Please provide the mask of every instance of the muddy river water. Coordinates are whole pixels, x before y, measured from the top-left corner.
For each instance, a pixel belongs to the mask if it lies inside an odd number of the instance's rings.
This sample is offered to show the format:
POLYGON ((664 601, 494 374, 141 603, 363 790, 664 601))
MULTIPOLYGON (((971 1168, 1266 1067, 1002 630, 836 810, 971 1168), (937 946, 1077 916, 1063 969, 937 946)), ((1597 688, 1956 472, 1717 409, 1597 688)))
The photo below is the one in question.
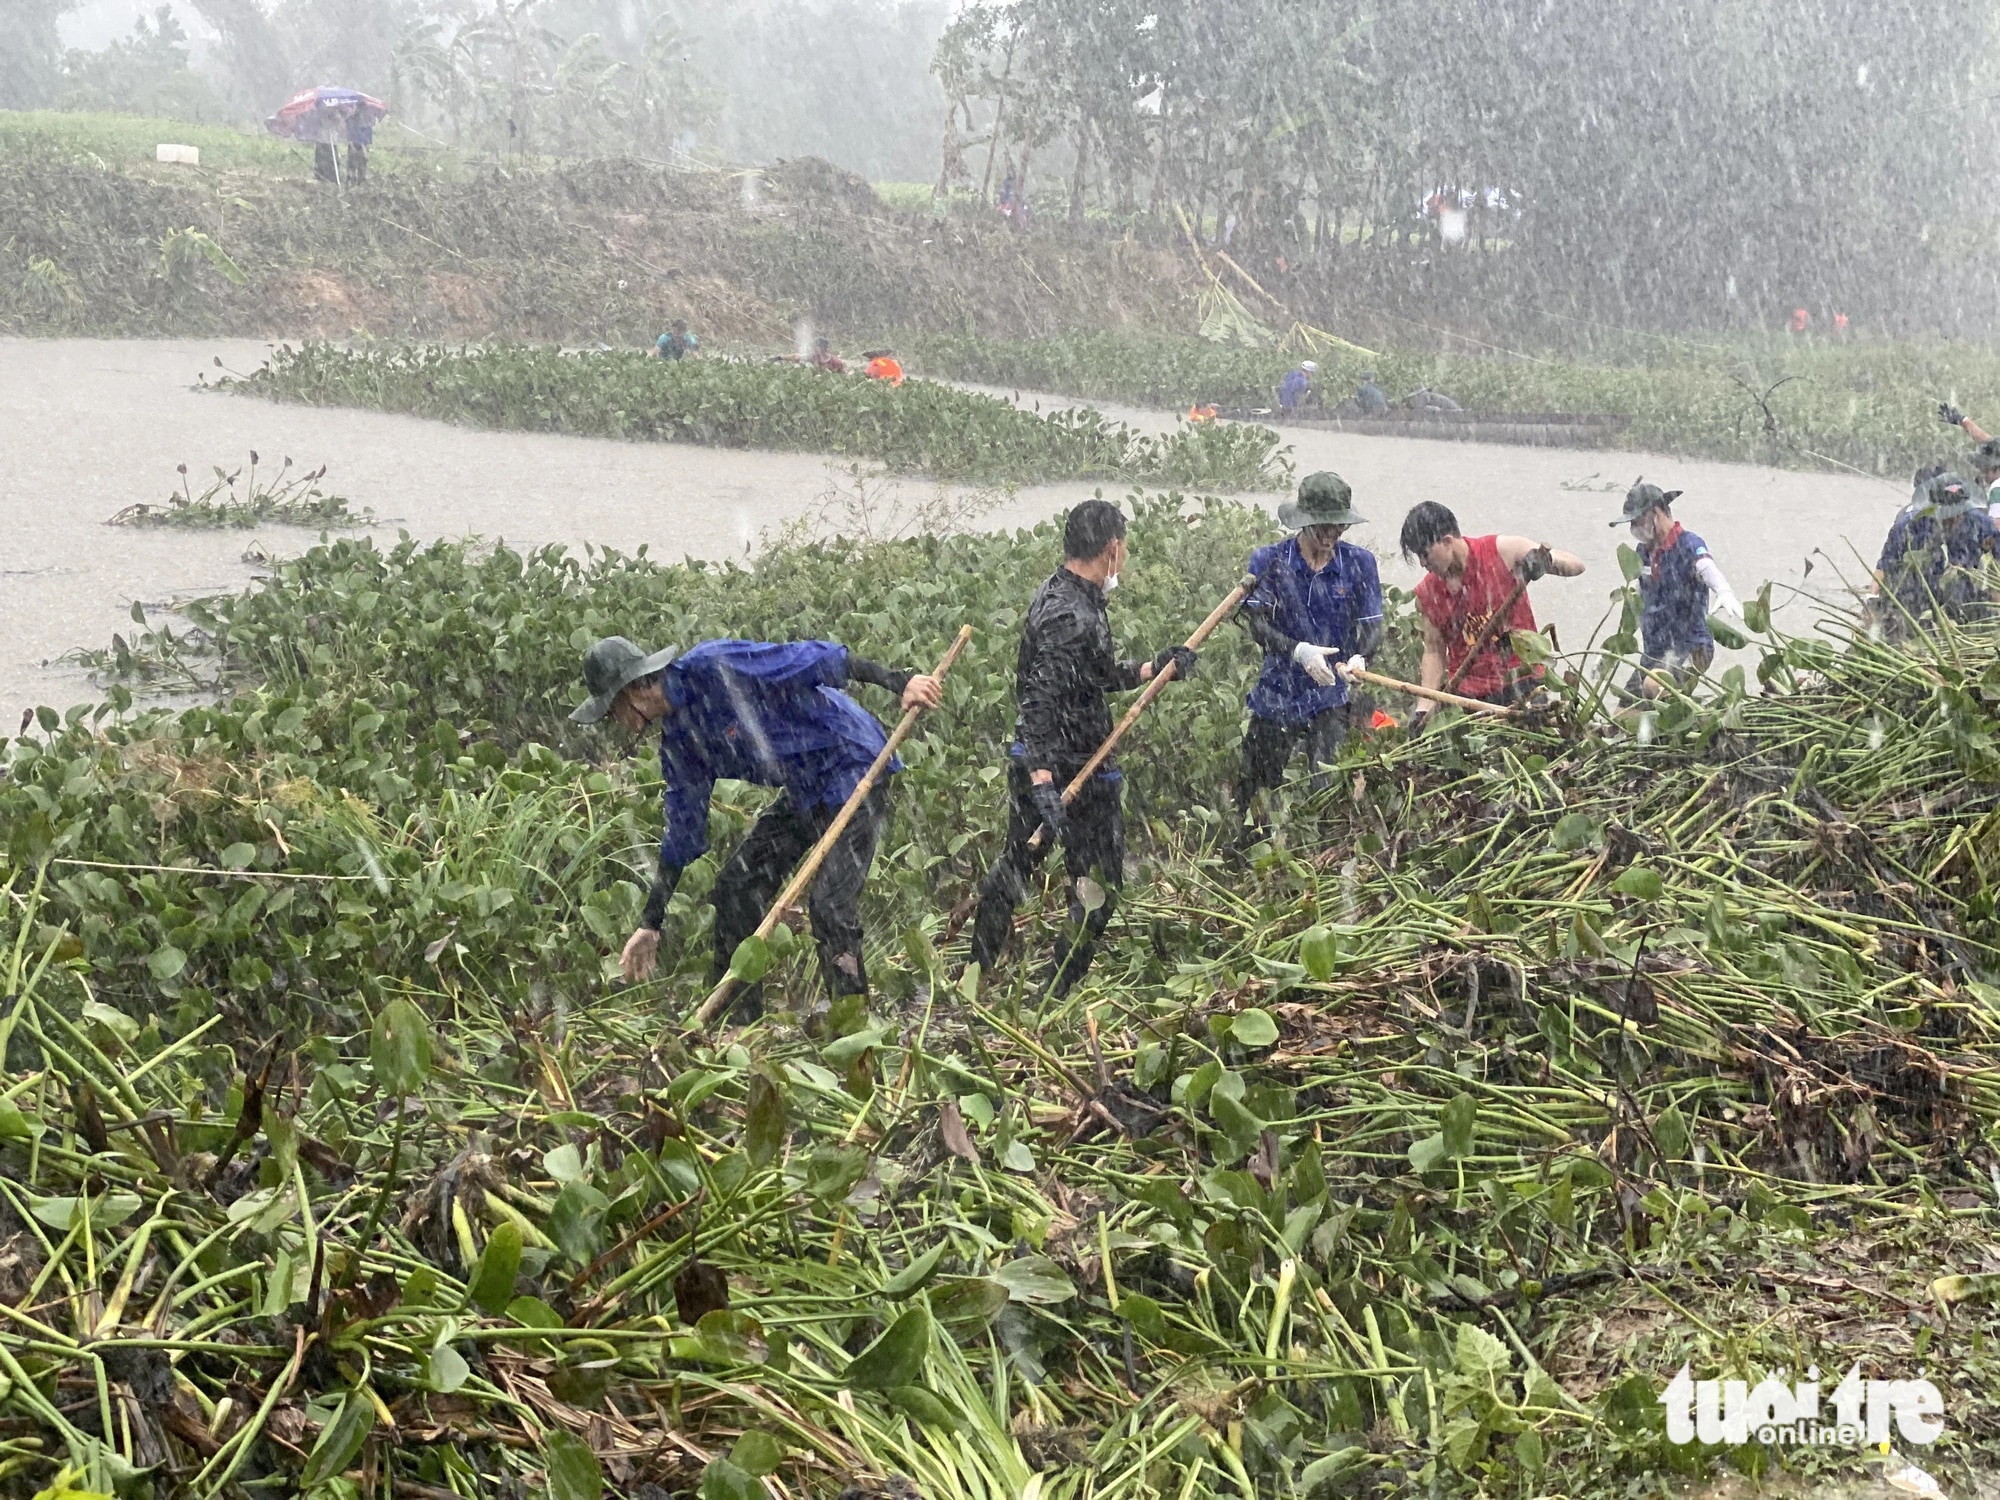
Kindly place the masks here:
MULTIPOLYGON (((93 695, 84 673, 59 661, 65 652, 129 628, 129 608, 244 587, 260 570, 245 551, 282 555, 311 544, 312 533, 281 527, 215 532, 105 527, 104 520, 128 504, 165 498, 183 461, 197 477, 258 451, 266 462, 329 467, 324 487, 381 517, 380 538, 478 536, 522 547, 552 542, 650 548, 655 556, 741 557, 763 531, 824 509, 830 490, 854 487, 850 475, 817 456, 479 431, 401 416, 272 404, 193 389, 218 354, 233 370, 254 369, 270 346, 246 341, 0 341, 0 734, 9 734, 26 706, 63 706, 93 695)), ((1393 556, 1397 523, 1413 502, 1444 500, 1469 532, 1516 531, 1580 552, 1591 570, 1583 579, 1538 584, 1535 607, 1570 646, 1586 640, 1618 579, 1611 518, 1636 474, 1686 492, 1676 511, 1706 539, 1745 598, 1766 578, 1829 598, 1845 598, 1835 568, 1857 583, 1906 492, 1880 481, 1617 453, 1286 431, 1299 472, 1334 467, 1348 478, 1369 524, 1352 535, 1384 555, 1384 578, 1408 584, 1415 574, 1393 556), (1803 564, 1821 548, 1809 580, 1803 564)), ((1029 487, 991 498, 984 525, 1022 525, 1065 508, 1095 488, 1083 483, 1029 487)), ((883 483, 876 499, 912 507, 939 495, 938 485, 912 480, 883 483)), ((1114 415, 1157 429, 1161 415, 1106 408, 1114 415)), ((1189 600, 1190 627, 1213 601, 1189 600)), ((1788 609, 1803 627, 1803 604, 1788 609)))

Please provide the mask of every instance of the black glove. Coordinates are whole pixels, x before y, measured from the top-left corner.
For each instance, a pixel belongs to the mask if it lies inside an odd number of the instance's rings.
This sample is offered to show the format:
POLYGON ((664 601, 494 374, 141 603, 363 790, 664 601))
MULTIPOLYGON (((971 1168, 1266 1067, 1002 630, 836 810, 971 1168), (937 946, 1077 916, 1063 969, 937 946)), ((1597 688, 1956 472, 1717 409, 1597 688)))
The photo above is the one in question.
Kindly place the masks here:
POLYGON ((1066 825, 1066 813, 1060 789, 1052 782, 1036 784, 1032 787, 1032 799, 1046 829, 1045 840, 1051 843, 1060 840, 1066 825))
POLYGON ((1952 428, 1961 428, 1965 420, 1964 414, 1954 405, 1949 403, 1940 403, 1938 407, 1938 415, 1941 422, 1952 428))
POLYGON ((1420 702, 1410 713, 1405 725, 1406 734, 1412 737, 1422 734, 1428 726, 1434 711, 1434 706, 1426 702, 1420 702))
POLYGON ((1187 680, 1194 675, 1198 657, 1196 652, 1184 645, 1175 645, 1163 649, 1155 658, 1152 665, 1155 678, 1170 664, 1174 665, 1176 679, 1187 680))
POLYGON ((1524 581, 1530 583, 1537 581, 1546 576, 1552 565, 1552 556, 1550 548, 1545 545, 1536 548, 1524 555, 1516 569, 1518 576, 1524 581))

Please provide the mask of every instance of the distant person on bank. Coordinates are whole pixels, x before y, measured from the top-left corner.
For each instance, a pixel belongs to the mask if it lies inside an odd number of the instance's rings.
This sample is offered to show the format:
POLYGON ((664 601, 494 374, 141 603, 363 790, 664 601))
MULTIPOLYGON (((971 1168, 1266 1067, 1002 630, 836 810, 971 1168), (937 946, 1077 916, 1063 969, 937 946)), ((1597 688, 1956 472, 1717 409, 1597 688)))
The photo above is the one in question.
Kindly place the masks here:
POLYGON ((1293 413, 1306 407, 1319 404, 1319 398, 1313 382, 1318 367, 1315 361, 1306 360, 1285 375, 1279 389, 1279 405, 1282 412, 1293 413))
POLYGON ((699 348, 698 338, 690 332, 688 323, 682 319, 675 319, 671 323, 667 332, 662 333, 656 342, 655 353, 659 359, 677 361, 696 355, 699 348))

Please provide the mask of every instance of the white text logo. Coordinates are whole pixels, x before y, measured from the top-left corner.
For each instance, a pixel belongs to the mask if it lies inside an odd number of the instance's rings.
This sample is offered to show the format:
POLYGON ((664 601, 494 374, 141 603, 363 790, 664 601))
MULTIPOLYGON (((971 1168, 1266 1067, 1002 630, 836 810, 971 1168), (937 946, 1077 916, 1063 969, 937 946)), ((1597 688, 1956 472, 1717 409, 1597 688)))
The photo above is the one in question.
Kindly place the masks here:
POLYGON ((1693 1380, 1685 1363, 1659 1398, 1667 1410, 1667 1432, 1670 1442, 1741 1445, 1753 1439, 1768 1444, 1851 1446, 1887 1443, 1892 1429, 1906 1442, 1928 1446, 1943 1433, 1943 1399, 1937 1387, 1928 1380, 1863 1380, 1857 1361, 1830 1394, 1832 1416, 1823 1416, 1817 1366, 1808 1371, 1808 1380, 1792 1386, 1770 1377, 1751 1387, 1743 1380, 1693 1380))

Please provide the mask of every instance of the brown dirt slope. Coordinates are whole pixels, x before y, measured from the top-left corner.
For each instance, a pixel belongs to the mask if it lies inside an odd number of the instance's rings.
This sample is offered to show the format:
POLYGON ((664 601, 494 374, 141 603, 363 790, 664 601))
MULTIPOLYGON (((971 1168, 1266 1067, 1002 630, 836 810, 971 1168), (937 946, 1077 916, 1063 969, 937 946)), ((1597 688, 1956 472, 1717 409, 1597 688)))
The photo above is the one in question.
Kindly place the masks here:
POLYGON ((1015 238, 1000 224, 902 214, 888 209, 861 179, 814 159, 777 164, 746 185, 744 173, 684 173, 624 160, 462 175, 402 169, 346 191, 247 173, 116 168, 52 153, 11 159, 0 180, 0 334, 352 336, 647 342, 673 317, 686 317, 707 337, 786 341, 802 316, 835 335, 903 327, 1024 333, 1188 318, 1193 288, 1172 255, 1115 239, 1015 238))

